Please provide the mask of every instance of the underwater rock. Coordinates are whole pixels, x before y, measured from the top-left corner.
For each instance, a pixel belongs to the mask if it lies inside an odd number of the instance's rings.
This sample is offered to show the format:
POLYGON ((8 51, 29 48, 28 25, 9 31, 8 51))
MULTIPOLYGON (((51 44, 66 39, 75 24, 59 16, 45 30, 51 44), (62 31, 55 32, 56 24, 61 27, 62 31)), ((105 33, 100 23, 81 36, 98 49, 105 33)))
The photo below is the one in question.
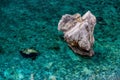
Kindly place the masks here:
POLYGON ((26 58, 28 58, 35 59, 36 57, 37 55, 38 57, 39 52, 37 50, 28 48, 26 49, 24 49, 20 51, 21 55, 26 58))
POLYGON ((94 40, 94 34, 93 36, 94 29, 96 22, 96 17, 89 11, 87 12, 81 17, 82 16, 78 13, 77 13, 73 15, 66 14, 62 16, 62 17, 58 24, 58 30, 63 31, 64 35, 64 38, 68 44, 71 49, 76 53, 81 54, 79 55, 89 56, 93 56, 94 54, 94 52, 92 48, 93 48, 94 40))

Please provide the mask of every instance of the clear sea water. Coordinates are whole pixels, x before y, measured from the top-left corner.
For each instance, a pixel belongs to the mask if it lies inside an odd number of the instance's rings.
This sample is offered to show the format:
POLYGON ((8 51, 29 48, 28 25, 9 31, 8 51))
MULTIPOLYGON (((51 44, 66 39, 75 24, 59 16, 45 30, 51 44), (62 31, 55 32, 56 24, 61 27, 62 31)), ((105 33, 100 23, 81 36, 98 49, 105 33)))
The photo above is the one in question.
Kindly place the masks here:
POLYGON ((0 0, 0 80, 120 80, 120 0, 0 0), (67 14, 71 14, 79 13, 82 15, 86 12, 88 11, 89 10, 95 15, 97 19, 97 23, 94 30, 95 42, 94 46, 95 56, 91 57, 92 58, 84 57, 83 57, 74 53, 68 46, 66 42, 64 41, 63 37, 63 33, 58 31, 57 29, 59 20, 61 19, 62 15, 67 14), (33 60, 30 58, 24 58, 20 53, 21 50, 27 48, 33 48, 39 51, 39 55, 37 56, 35 60, 33 60))

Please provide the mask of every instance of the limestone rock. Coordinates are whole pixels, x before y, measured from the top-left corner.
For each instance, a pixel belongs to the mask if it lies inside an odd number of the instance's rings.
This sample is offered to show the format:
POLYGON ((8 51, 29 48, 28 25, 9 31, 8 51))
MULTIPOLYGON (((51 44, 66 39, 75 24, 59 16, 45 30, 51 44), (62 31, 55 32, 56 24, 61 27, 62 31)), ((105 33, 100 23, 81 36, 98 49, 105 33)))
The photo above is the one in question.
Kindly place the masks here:
POLYGON ((94 29, 96 22, 96 17, 89 11, 87 12, 81 17, 82 16, 78 13, 77 13, 73 15, 66 14, 62 16, 61 20, 59 22, 58 26, 58 30, 63 31, 64 35, 64 38, 72 50, 76 53, 81 54, 79 55, 93 56, 94 54, 94 52, 92 48, 93 48, 94 40, 94 34, 93 36, 94 29))

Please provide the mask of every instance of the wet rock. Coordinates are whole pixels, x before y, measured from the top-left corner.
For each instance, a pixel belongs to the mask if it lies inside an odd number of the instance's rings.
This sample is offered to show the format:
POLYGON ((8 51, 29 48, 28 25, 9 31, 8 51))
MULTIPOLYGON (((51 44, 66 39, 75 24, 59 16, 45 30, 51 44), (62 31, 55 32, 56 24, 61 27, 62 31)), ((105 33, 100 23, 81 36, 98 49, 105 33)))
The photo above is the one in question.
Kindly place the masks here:
POLYGON ((58 26, 58 30, 63 31, 64 35, 64 38, 68 44, 71 49, 76 53, 77 53, 81 55, 88 56, 93 56, 94 54, 94 52, 92 48, 93 48, 94 40, 94 34, 93 36, 94 29, 96 22, 96 17, 89 11, 87 12, 81 17, 82 16, 78 13, 77 13, 73 15, 66 14, 62 16, 62 18, 59 22, 58 26))

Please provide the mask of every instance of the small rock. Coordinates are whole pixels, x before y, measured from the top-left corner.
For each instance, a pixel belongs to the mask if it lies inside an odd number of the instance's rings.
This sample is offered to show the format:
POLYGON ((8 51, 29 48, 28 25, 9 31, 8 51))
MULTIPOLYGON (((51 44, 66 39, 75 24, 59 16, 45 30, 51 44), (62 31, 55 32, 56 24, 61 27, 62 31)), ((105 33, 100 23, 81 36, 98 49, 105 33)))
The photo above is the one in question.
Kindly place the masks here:
POLYGON ((37 55, 38 57, 39 52, 37 50, 28 48, 26 49, 24 49, 20 51, 21 55, 26 58, 28 58, 35 59, 36 57, 37 55))

